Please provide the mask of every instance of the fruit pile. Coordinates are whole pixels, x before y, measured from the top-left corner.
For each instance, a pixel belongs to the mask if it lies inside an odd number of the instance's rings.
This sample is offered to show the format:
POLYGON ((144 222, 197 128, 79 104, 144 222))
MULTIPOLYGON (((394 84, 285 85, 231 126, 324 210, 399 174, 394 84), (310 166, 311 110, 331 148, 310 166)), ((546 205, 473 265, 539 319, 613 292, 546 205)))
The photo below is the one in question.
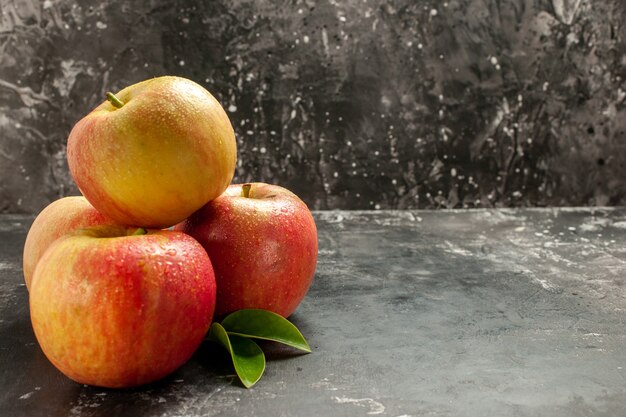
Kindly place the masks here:
MULTIPOLYGON (((214 318, 228 318, 218 330, 242 326, 226 316, 244 309, 266 310, 286 318, 297 308, 310 286, 317 260, 317 231, 310 211, 296 195, 281 187, 262 183, 231 184, 236 164, 236 140, 229 118, 217 100, 201 86, 184 78, 167 76, 144 81, 113 94, 76 124, 68 137, 67 154, 70 171, 83 196, 62 198, 49 205, 37 216, 28 234, 24 248, 23 271, 29 294, 32 327, 43 352, 60 371, 77 382, 106 387, 130 387, 152 382, 174 371, 189 359, 207 334, 214 318)), ((259 329, 263 325, 243 322, 243 327, 259 329)))

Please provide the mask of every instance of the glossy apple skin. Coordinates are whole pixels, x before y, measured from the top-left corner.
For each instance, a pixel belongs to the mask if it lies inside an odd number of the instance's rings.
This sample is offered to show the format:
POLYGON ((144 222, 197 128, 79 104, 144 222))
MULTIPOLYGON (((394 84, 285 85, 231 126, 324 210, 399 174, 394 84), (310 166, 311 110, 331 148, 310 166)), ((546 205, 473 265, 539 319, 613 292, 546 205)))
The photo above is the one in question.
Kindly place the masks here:
POLYGON ((79 228, 108 224, 116 224, 113 220, 97 211, 83 196, 73 196, 59 199, 51 203, 39 213, 30 228, 25 243, 23 253, 23 270, 26 286, 30 289, 30 283, 37 263, 50 244, 62 236, 79 228))
POLYGON ((215 280, 210 260, 201 246, 189 236, 174 231, 151 230, 145 235, 131 236, 136 229, 117 226, 102 226, 80 230, 61 238, 53 243, 37 265, 31 285, 30 298, 30 310, 33 329, 43 352, 60 371, 76 382, 97 386, 113 388, 133 387, 155 381, 171 373, 188 360, 204 338, 211 322, 215 304, 215 280))
POLYGON ((115 95, 126 104, 119 109, 106 100, 76 124, 69 135, 67 146, 67 155, 70 171, 81 192, 98 210, 121 224, 157 228, 169 227, 181 221, 225 190, 233 178, 236 161, 236 143, 233 128, 226 113, 216 99, 200 85, 183 78, 167 76, 143 81, 123 89, 115 95))
POLYGON ((294 312, 306 294, 314 276, 317 261, 318 245, 316 225, 308 207, 296 195, 280 186, 252 182, 249 197, 242 197, 242 184, 231 185, 224 194, 209 203, 175 228, 190 235, 200 242, 211 258, 216 273, 217 293, 216 316, 221 317, 238 309, 255 308, 270 310, 286 318, 294 312))

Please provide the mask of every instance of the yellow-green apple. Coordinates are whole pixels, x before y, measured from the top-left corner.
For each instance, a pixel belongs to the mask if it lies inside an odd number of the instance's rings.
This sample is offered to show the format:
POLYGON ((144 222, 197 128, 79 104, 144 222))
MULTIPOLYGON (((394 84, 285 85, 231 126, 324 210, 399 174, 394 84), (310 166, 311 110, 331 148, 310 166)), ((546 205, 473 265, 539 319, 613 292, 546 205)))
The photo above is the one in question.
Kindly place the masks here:
POLYGON ((112 388, 133 387, 157 380, 172 372, 188 360, 200 344, 210 326, 215 304, 215 281, 211 262, 199 243, 184 233, 165 230, 149 230, 118 226, 96 226, 79 230, 56 240, 43 255, 36 267, 30 290, 30 310, 33 329, 43 352, 62 373, 80 383, 112 388))
POLYGON ((37 263, 50 244, 63 235, 80 228, 106 224, 114 224, 115 222, 95 209, 83 196, 73 196, 59 199, 51 203, 38 214, 30 228, 25 242, 23 254, 23 271, 26 285, 29 289, 31 280, 37 263))
POLYGON ((249 308, 266 309, 286 317, 295 311, 307 292, 315 273, 318 246, 316 224, 305 203, 290 191, 279 186, 261 183, 232 185, 220 196, 203 207, 174 228, 190 235, 200 242, 211 258, 215 271, 217 287, 216 316, 220 317, 237 310, 249 308))
POLYGON ((70 171, 81 192, 95 208, 121 224, 157 228, 169 227, 181 221, 224 191, 233 178, 236 161, 236 143, 233 129, 227 114, 215 98, 203 87, 185 78, 166 76, 143 81, 125 88, 116 94, 107 93, 108 98, 75 125, 68 138, 67 155, 70 171))

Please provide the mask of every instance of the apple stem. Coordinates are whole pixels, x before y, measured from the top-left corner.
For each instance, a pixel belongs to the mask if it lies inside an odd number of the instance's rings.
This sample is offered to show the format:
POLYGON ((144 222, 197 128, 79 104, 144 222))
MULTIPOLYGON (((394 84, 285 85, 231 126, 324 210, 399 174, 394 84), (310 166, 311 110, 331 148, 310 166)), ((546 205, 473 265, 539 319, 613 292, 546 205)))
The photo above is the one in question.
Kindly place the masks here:
POLYGON ((242 185, 242 196, 246 198, 248 198, 249 197, 252 184, 248 183, 242 185))
POLYGON ((132 235, 132 236, 143 235, 147 234, 147 233, 146 229, 142 228, 138 228, 132 235))
POLYGON ((108 101, 115 107, 119 109, 120 108, 121 108, 126 104, 118 98, 112 93, 111 92, 107 92, 106 95, 108 101))

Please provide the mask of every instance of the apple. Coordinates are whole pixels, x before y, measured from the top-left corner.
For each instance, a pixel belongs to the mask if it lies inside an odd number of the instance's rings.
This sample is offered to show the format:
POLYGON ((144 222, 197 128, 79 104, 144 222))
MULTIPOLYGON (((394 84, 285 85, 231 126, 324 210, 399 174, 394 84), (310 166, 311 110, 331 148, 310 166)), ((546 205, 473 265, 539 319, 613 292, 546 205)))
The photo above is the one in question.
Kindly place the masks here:
POLYGON ((33 273, 39 260, 50 244, 63 235, 80 228, 105 224, 115 224, 113 220, 98 212, 83 196, 71 196, 54 201, 41 211, 32 224, 26 238, 23 254, 23 272, 26 285, 29 289, 33 273))
POLYGON ((291 315, 305 296, 314 276, 317 259, 318 240, 315 222, 306 204, 290 191, 279 186, 262 183, 230 185, 224 194, 207 204, 174 228, 195 238, 204 247, 212 261, 216 276, 217 290, 216 316, 221 317, 236 310, 251 308, 270 310, 284 317, 291 315))
POLYGON ((116 94, 107 93, 107 99, 77 123, 70 133, 67 144, 67 155, 70 171, 81 192, 94 207, 120 224, 146 227, 165 228, 178 223, 224 191, 233 178, 236 161, 236 143, 233 129, 227 114, 215 98, 203 87, 188 79, 170 76, 164 76, 140 82, 125 88, 116 94))
POLYGON ((33 329, 42 350, 55 367, 75 382, 110 388, 132 387, 156 381, 172 372, 188 360, 202 341, 210 325, 215 305, 215 280, 210 260, 198 242, 183 233, 165 230, 148 230, 112 225, 82 229, 60 238, 51 245, 37 264, 30 288, 30 310, 33 329))

